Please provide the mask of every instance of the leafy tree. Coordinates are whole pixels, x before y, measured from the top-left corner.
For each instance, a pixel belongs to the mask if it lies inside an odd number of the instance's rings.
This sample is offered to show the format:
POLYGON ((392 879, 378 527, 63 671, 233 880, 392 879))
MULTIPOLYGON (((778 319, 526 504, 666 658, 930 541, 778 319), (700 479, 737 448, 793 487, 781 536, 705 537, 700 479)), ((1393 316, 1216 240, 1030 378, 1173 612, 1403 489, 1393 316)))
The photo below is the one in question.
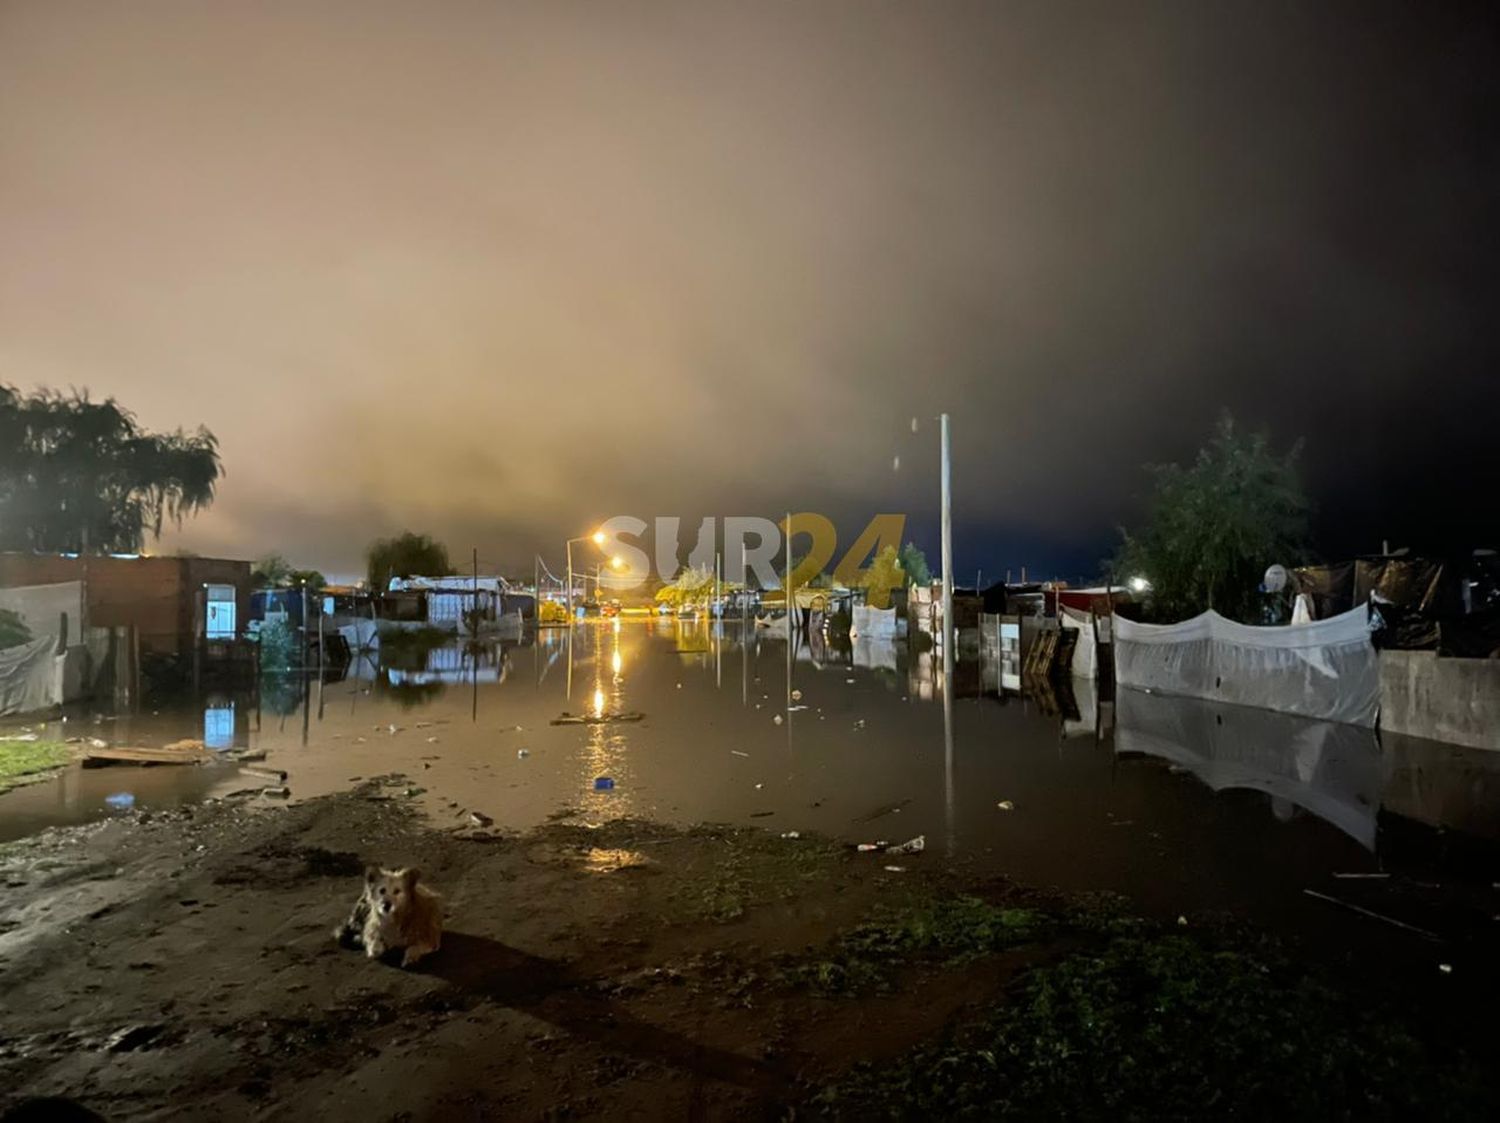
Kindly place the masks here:
POLYGON ((211 505, 223 470, 214 435, 202 426, 195 432, 153 433, 143 429, 132 414, 112 399, 93 402, 85 391, 65 395, 44 389, 28 396, 0 383, 0 548, 52 552, 138 552, 149 534, 159 537, 166 519, 180 525, 183 518, 211 505))
POLYGON ((704 566, 699 568, 685 567, 674 580, 663 585, 655 594, 656 602, 669 605, 674 609, 689 605, 705 603, 712 598, 714 575, 712 568, 704 566))
POLYGON ((367 550, 367 572, 370 589, 381 590, 388 588, 390 579, 394 577, 406 578, 414 576, 445 576, 454 572, 445 548, 430 537, 407 531, 393 538, 376 540, 367 550))
POLYGON ((888 545, 873 558, 868 568, 861 574, 860 585, 867 590, 867 603, 872 607, 882 609, 890 607, 892 589, 904 588, 906 578, 896 547, 888 545))
POLYGON ((1154 614, 1165 619, 1183 619, 1211 607, 1227 617, 1248 621, 1255 618, 1259 583, 1266 567, 1273 563, 1294 564, 1304 554, 1311 506, 1301 486, 1297 468, 1301 442, 1284 455, 1274 453, 1265 434, 1243 435, 1227 411, 1190 468, 1172 464, 1147 466, 1154 483, 1146 523, 1137 534, 1122 531, 1122 543, 1111 566, 1117 584, 1142 576, 1150 583, 1154 614))
POLYGON ((909 584, 920 585, 929 585, 933 579, 924 552, 912 542, 907 542, 899 552, 899 564, 909 584))
POLYGON ((251 575, 252 582, 259 588, 294 588, 305 584, 309 591, 319 591, 328 584, 322 572, 315 569, 293 569, 283 556, 273 553, 259 560, 253 569, 251 575))

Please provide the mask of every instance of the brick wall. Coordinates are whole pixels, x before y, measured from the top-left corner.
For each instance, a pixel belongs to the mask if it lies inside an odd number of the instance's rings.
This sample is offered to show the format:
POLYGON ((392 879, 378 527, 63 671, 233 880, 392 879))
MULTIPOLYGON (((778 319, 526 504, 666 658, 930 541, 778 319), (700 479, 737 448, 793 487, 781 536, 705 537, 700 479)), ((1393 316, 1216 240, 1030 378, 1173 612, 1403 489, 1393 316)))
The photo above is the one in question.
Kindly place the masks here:
POLYGON ((236 587, 237 616, 241 629, 248 618, 251 563, 245 561, 167 556, 125 558, 92 556, 87 558, 0 552, 0 587, 80 581, 86 582, 90 627, 131 626, 138 630, 141 650, 171 654, 190 649, 197 615, 196 597, 205 583, 226 584, 236 587))

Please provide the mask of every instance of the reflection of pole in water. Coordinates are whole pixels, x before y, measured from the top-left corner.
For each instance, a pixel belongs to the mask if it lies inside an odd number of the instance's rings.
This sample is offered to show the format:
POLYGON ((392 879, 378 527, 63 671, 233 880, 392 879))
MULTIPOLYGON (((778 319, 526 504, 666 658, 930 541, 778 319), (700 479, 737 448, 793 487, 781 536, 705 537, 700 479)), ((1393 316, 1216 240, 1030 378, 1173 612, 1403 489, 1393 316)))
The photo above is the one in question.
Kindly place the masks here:
POLYGON ((792 530, 791 515, 788 510, 785 523, 785 572, 783 580, 783 589, 786 613, 785 617, 786 631, 786 698, 785 705, 788 723, 790 720, 791 697, 793 686, 793 630, 794 604, 792 592, 791 544, 792 540, 792 530))
POLYGON ((951 661, 944 659, 948 671, 944 675, 942 688, 944 728, 945 810, 945 822, 947 838, 947 852, 951 855, 955 848, 954 767, 953 700, 953 682, 951 672, 951 661))
POLYGON ((301 672, 303 687, 302 709, 303 713, 302 734, 302 743, 305 747, 308 742, 310 710, 310 676, 304 660, 304 665, 301 672))
POLYGON ((567 640, 567 664, 566 687, 566 696, 570 701, 573 672, 573 633, 574 629, 571 620, 568 625, 567 640))

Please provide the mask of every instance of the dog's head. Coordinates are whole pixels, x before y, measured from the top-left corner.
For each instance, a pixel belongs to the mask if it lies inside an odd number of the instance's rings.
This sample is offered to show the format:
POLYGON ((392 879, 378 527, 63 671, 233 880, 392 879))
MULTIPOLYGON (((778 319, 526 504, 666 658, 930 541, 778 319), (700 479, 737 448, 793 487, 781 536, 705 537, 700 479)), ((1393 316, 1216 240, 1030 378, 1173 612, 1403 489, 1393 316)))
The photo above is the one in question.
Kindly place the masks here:
POLYGON ((374 910, 381 915, 391 915, 401 910, 415 894, 420 872, 415 868, 387 870, 372 865, 366 872, 366 893, 374 910))

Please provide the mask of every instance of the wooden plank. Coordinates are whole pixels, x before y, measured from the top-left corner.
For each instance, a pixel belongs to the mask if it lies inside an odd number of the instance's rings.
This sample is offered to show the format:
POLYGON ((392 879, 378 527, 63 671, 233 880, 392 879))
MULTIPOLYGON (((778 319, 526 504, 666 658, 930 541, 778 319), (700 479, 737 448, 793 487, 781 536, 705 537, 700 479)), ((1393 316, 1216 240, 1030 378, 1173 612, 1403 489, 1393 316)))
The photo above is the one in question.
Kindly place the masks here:
POLYGON ((113 747, 90 748, 84 758, 84 764, 130 763, 137 764, 197 764, 211 759, 211 754, 200 747, 178 749, 169 747, 165 748, 113 747))

